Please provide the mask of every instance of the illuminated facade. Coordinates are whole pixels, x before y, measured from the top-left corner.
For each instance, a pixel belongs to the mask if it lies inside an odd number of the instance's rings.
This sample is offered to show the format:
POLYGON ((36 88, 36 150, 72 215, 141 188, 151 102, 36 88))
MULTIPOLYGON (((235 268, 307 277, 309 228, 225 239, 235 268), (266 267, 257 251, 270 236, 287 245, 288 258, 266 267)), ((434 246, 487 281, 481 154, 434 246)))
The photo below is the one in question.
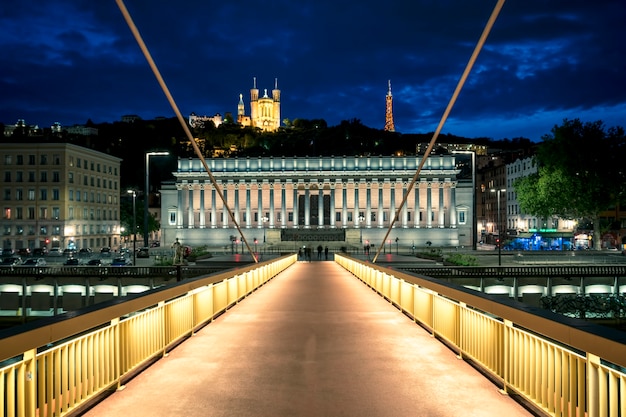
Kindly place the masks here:
POLYGON ((98 248, 105 246, 118 248, 120 235, 119 201, 120 191, 120 159, 94 150, 66 143, 1 143, 0 154, 3 171, 3 215, 0 221, 3 248, 15 249, 47 247, 72 248, 98 248))
POLYGON ((420 156, 394 157, 296 157, 222 158, 208 159, 207 163, 227 202, 225 206, 198 159, 179 159, 174 182, 164 183, 161 190, 161 224, 163 240, 167 244, 178 239, 190 245, 225 246, 238 232, 229 214, 229 208, 249 243, 255 240, 292 249, 294 242, 322 242, 335 247, 345 246, 360 247, 368 242, 374 245, 381 244, 396 212, 399 216, 389 237, 395 247, 425 246, 430 241, 432 245, 445 247, 472 246, 472 180, 458 181, 454 155, 439 155, 428 158, 419 178, 402 209, 398 209, 421 160, 420 156))
POLYGON ((250 116, 245 115, 245 106, 243 100, 243 95, 240 94, 237 116, 237 122, 243 126, 255 127, 265 131, 276 131, 280 126, 280 91, 277 85, 277 79, 275 79, 275 85, 270 98, 266 88, 264 91, 264 95, 259 98, 259 90, 256 84, 256 76, 253 80, 253 87, 250 91, 250 116))

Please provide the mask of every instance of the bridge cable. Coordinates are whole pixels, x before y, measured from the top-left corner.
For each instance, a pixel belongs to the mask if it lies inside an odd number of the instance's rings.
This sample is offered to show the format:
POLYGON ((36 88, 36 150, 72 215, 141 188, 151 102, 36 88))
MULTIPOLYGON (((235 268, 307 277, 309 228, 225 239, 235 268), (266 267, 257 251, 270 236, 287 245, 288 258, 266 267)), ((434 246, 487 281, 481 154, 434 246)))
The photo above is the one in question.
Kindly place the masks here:
MULTIPOLYGON (((378 249, 371 263, 375 263, 386 242, 391 230, 398 219, 400 213, 407 200, 409 194, 412 190, 417 180, 426 160, 430 154, 437 140, 439 134, 442 129, 471 70, 496 20, 505 0, 498 0, 487 23, 468 63, 461 77, 435 132, 423 157, 421 160, 416 172, 404 195, 401 203, 394 215, 393 219, 389 226, 381 245, 378 249)), ((476 229, 471 233, 475 240, 476 229)), ((472 210, 477 209, 474 206, 472 210)))

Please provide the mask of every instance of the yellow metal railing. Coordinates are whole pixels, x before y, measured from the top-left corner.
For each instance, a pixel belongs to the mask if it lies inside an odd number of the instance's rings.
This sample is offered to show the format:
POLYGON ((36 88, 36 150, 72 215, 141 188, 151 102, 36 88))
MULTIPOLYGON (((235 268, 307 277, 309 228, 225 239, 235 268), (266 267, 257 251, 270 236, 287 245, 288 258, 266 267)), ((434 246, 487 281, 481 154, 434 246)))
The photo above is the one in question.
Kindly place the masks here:
POLYGON ((124 302, 114 302, 97 309, 91 308, 74 317, 5 338, 0 341, 0 360, 10 364, 0 368, 0 408, 6 417, 47 417, 68 415, 78 411, 91 400, 108 390, 120 387, 126 379, 165 353, 182 340, 297 261, 294 254, 277 259, 247 266, 236 270, 186 282, 132 298, 124 302))
POLYGON ((474 291, 431 279, 421 278, 341 255, 335 255, 335 261, 444 342, 461 356, 471 361, 500 382, 503 391, 514 392, 524 397, 547 415, 553 416, 598 417, 626 417, 626 338, 614 337, 618 332, 609 335, 600 331, 591 331, 593 327, 550 313, 537 315, 535 310, 497 301, 474 291))

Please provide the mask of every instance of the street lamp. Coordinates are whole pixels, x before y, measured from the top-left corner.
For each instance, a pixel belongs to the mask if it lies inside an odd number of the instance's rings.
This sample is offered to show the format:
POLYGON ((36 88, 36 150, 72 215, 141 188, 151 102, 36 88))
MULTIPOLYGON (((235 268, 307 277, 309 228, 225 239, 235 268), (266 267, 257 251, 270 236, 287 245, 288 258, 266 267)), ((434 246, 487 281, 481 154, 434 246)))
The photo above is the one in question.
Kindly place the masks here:
POLYGON ((502 192, 506 192, 506 189, 492 189, 489 191, 497 193, 497 217, 498 237, 497 241, 498 247, 498 265, 501 266, 501 252, 502 240, 501 225, 500 202, 500 193, 502 192))
POLYGON ((127 190, 127 193, 132 194, 133 208, 133 265, 137 264, 136 263, 136 235, 137 231, 136 218, 136 191, 134 190, 127 190))
POLYGON ((144 247, 148 247, 149 221, 148 223, 149 211, 149 164, 150 156, 165 156, 170 154, 166 151, 164 152, 147 152, 146 155, 145 169, 146 171, 145 182, 144 221, 143 238, 144 236, 144 247))

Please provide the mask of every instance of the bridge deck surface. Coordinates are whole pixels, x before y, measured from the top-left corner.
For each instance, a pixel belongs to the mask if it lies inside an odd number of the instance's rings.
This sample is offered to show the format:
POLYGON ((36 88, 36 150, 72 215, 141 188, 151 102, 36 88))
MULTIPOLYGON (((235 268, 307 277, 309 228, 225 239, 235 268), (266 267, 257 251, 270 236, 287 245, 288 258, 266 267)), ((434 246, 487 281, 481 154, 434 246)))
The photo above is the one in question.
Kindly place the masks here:
POLYGON ((129 415, 138 416, 270 416, 274 417, 289 416, 449 416, 512 417, 533 415, 509 397, 501 394, 496 386, 420 327, 334 262, 298 262, 197 333, 129 382, 125 389, 115 392, 84 414, 88 417, 129 415))

